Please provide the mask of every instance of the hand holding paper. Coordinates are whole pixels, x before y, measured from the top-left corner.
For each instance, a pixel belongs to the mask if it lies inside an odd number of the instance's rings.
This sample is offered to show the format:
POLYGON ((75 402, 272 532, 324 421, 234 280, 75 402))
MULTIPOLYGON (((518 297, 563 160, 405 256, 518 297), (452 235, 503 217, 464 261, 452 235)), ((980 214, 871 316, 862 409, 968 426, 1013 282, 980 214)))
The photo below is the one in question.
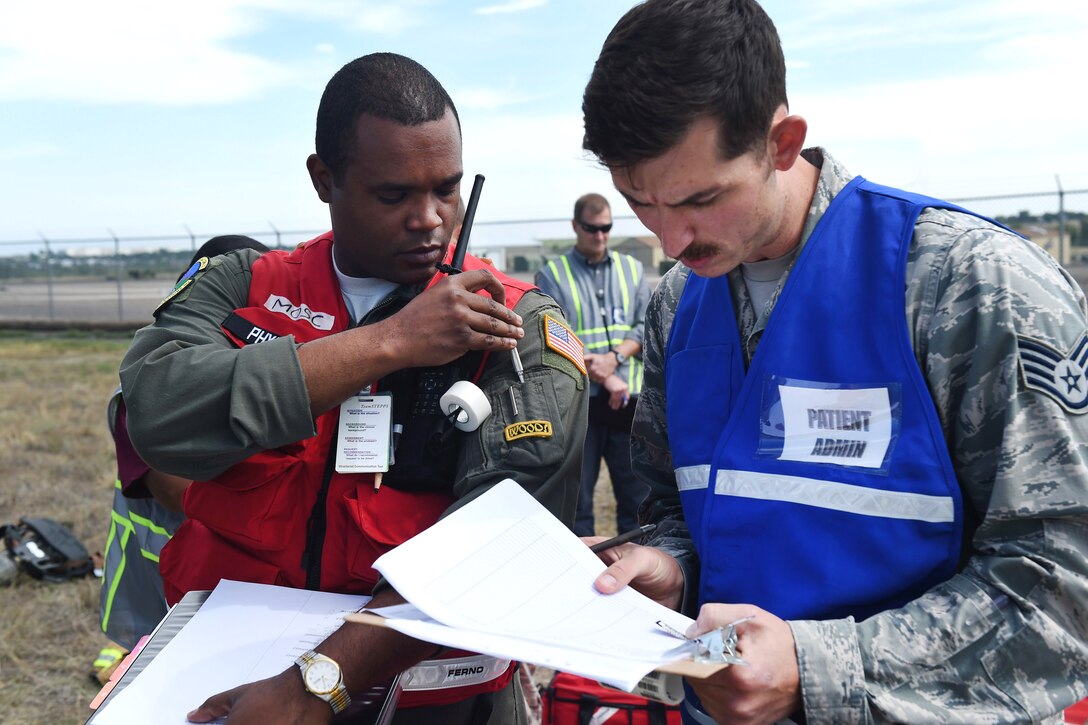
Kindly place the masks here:
MULTIPOLYGON (((606 567, 576 536, 512 480, 507 480, 376 561, 375 567, 419 612, 383 610, 389 626, 412 637, 498 656, 519 659, 573 672, 630 690, 643 675, 660 665, 685 658, 693 652, 690 642, 678 642, 655 623, 660 620, 683 632, 693 621, 627 588, 607 597, 594 589, 593 581, 606 567)), ((349 614, 349 621, 361 620, 349 614)))

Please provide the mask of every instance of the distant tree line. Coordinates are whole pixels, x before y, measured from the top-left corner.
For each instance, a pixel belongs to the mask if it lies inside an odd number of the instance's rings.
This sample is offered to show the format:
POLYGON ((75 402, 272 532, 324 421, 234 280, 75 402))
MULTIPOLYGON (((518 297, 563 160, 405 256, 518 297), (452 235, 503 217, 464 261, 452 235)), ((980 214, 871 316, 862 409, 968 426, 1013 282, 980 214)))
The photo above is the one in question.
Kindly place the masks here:
MULTIPOLYGON (((152 252, 116 255, 71 255, 65 252, 54 252, 49 255, 48 273, 55 277, 91 277, 115 280, 119 274, 125 279, 154 278, 158 276, 178 276, 181 267, 193 256, 191 252, 162 249, 152 252)), ((0 279, 41 278, 47 275, 46 254, 41 252, 20 256, 0 257, 0 279)))
MULTIPOLYGON (((1013 229, 1020 229, 1028 225, 1040 225, 1056 229, 1061 220, 1059 214, 1055 212, 1048 212, 1041 215, 1033 215, 1024 209, 1014 216, 1000 216, 994 217, 997 221, 1013 229)), ((1071 246, 1088 246, 1088 213, 1082 212, 1065 212, 1065 232, 1068 236, 1071 246)))
MULTIPOLYGON (((90 277, 114 282, 120 274, 123 280, 135 279, 176 278, 191 259, 193 251, 161 249, 156 251, 101 255, 72 255, 65 252, 54 252, 49 255, 48 274, 58 278, 90 277)), ((0 280, 29 278, 40 279, 47 275, 46 255, 43 251, 20 256, 0 257, 0 280)))

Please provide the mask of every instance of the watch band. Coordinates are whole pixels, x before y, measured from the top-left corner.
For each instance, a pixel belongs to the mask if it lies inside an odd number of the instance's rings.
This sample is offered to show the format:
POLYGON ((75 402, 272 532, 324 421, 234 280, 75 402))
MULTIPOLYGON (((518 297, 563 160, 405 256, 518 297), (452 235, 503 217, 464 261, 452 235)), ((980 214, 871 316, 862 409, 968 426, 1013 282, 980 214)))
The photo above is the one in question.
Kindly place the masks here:
POLYGON ((323 700, 330 705, 335 716, 345 710, 352 700, 343 681, 343 675, 339 664, 334 660, 311 649, 299 656, 295 662, 299 666, 304 687, 309 693, 323 700), (324 691, 318 691, 311 688, 307 675, 308 668, 319 662, 327 662, 336 668, 337 680, 331 689, 324 691))
POLYGON ((611 351, 617 359, 617 364, 620 365, 624 364, 628 358, 628 357, 618 350, 613 348, 611 351))

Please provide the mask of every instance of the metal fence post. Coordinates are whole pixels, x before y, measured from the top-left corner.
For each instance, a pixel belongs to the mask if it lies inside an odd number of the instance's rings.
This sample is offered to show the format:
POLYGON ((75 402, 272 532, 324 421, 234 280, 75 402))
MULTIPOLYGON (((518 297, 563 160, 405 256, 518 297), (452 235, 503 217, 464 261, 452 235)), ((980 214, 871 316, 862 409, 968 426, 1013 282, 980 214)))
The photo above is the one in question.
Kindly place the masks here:
POLYGON ((1065 215, 1064 198, 1065 194, 1060 181, 1060 176, 1056 174, 1055 176, 1058 189, 1059 211, 1059 236, 1058 240, 1059 256, 1059 262, 1063 267, 1067 265, 1069 260, 1067 260, 1065 238, 1065 215))
POLYGON ((187 232, 190 239, 191 250, 190 248, 191 254, 195 254, 196 248, 195 240, 196 240, 195 235, 187 225, 183 225, 187 232))
POLYGON ((44 244, 45 254, 45 263, 47 283, 48 308, 49 320, 54 322, 55 318, 54 296, 51 263, 51 253, 48 239, 44 235, 38 232, 44 244))
POLYGON ((120 241, 116 234, 110 229, 106 230, 114 240, 116 268, 117 291, 118 319, 120 323, 124 321, 123 306, 123 262, 120 251, 120 241))

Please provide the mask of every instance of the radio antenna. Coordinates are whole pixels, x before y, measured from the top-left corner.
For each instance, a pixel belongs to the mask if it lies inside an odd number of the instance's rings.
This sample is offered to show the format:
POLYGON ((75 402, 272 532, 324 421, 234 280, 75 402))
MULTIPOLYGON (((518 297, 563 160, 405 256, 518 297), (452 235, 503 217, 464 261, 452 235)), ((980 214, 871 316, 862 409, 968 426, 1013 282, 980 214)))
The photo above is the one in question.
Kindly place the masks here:
POLYGON ((467 250, 473 222, 484 180, 484 175, 477 174, 474 179, 461 228, 450 264, 440 263, 436 265, 438 270, 449 275, 458 274, 462 271, 462 267, 467 250))

